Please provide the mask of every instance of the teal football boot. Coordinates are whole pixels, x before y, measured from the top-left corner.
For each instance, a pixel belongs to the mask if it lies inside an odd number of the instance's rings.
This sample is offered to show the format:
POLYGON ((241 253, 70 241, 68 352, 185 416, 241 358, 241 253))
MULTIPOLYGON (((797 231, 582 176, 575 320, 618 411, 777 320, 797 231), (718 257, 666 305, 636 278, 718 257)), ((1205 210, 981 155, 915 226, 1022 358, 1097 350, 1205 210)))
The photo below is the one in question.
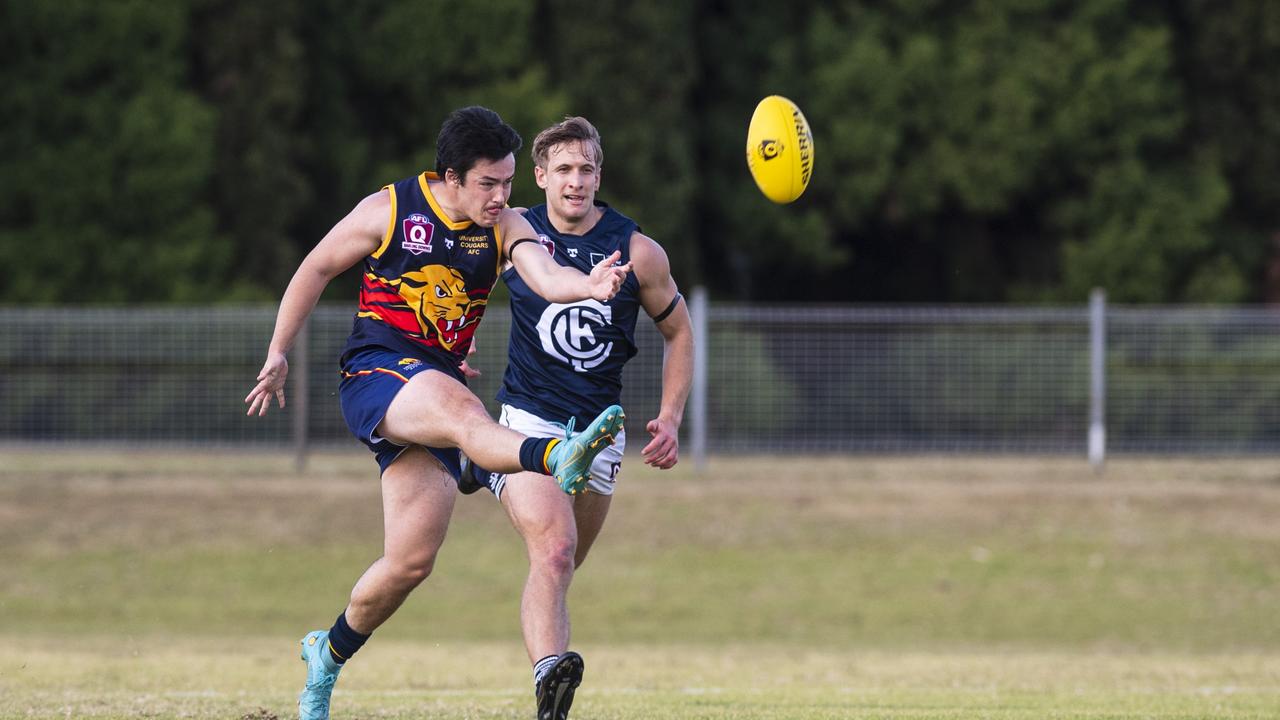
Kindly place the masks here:
POLYGON ((572 419, 566 429, 566 438, 554 446, 548 454, 546 464, 562 490, 571 495, 581 492, 590 478, 590 468, 596 456, 602 451, 613 444, 624 426, 625 414, 620 406, 612 405, 606 409, 580 433, 574 434, 572 419))
POLYGON ((306 684, 299 697, 298 703, 300 720, 328 720, 330 699, 337 677, 342 666, 334 661, 329 650, 328 631, 314 631, 307 634, 302 640, 301 659, 307 663, 308 668, 306 684))

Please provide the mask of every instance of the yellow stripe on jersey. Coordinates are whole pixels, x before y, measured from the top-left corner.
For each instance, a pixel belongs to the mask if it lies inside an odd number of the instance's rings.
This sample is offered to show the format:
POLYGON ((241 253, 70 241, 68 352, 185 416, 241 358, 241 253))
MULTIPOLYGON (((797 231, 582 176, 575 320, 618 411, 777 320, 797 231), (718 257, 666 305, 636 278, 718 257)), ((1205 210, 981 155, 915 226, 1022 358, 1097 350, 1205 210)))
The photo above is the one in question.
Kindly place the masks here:
POLYGON ((387 229, 381 244, 377 250, 370 256, 376 260, 382 255, 389 246, 395 231, 397 216, 397 200, 394 185, 387 185, 383 189, 389 191, 391 201, 390 216, 387 229))
POLYGON ((470 227, 473 223, 469 219, 456 222, 452 221, 439 205, 429 188, 428 181, 432 180, 437 181, 441 178, 435 173, 429 171, 422 173, 419 177, 419 183, 422 193, 437 217, 449 230, 458 231, 470 227))
POLYGON ((396 371, 383 368, 374 368, 369 370, 363 370, 352 373, 343 371, 343 376, 348 378, 369 375, 376 372, 391 375, 406 383, 410 380, 396 371))
POLYGON ((494 233, 496 244, 496 273, 494 283, 496 286, 497 279, 501 274, 504 261, 505 250, 503 244, 501 222, 494 224, 494 233))
POLYGON ((362 311, 357 313, 357 317, 370 318, 380 321, 385 322, 385 319, 381 317, 378 313, 371 311, 362 311))

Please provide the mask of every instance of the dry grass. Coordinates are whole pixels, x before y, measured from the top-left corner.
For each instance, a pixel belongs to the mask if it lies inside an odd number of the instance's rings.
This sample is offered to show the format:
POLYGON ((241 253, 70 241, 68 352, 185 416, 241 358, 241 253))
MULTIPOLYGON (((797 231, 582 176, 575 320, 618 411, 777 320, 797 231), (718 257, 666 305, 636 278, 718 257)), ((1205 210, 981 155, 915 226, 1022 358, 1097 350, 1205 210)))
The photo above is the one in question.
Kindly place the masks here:
MULTIPOLYGON (((723 646, 585 646, 589 674, 573 713, 578 718, 872 718, 885 719, 1002 718, 1029 720, 1044 718, 1259 718, 1265 718, 1280 700, 1280 656, 980 652, 886 652, 730 644, 723 646)), ((290 718, 301 669, 289 644, 252 639, 225 645, 178 640, 109 642, 101 638, 32 642, 1 638, 22 657, 9 653, 0 664, 0 718, 290 718)), ((511 645, 474 643, 426 645, 386 640, 370 648, 344 672, 334 699, 335 718, 523 718, 532 710, 523 658, 511 645)))
MULTIPOLYGON (((629 460, 606 532, 573 587, 576 646, 588 656, 591 683, 576 716, 599 718, 1128 718, 1269 717, 1280 702, 1280 631, 1272 620, 1280 595, 1280 477, 1273 459, 1124 459, 1111 462, 1101 476, 1073 458, 810 457, 716 460, 701 475, 686 464, 664 474, 629 460)), ((361 452, 317 455, 306 473, 294 473, 289 458, 263 454, 4 451, 0 461, 0 647, 0 717, 288 718, 300 670, 293 648, 302 631, 331 621, 356 575, 376 555, 381 536, 379 493, 373 462, 361 452)), ((490 497, 461 498, 438 570, 343 676, 338 717, 525 717, 527 672, 515 620, 524 567, 522 548, 490 497)))
MULTIPOLYGON (((747 538, 828 525, 926 530, 940 526, 975 531, 1017 525, 1049 538, 1086 518, 1118 531, 1153 523, 1244 540, 1277 542, 1280 532, 1280 463, 1267 459, 1127 459, 1112 461, 1100 476, 1077 458, 900 457, 747 458, 713 460, 703 474, 686 464, 665 474, 629 460, 608 533, 658 543, 669 528, 649 520, 674 504, 694 509, 701 522, 682 528, 713 544, 734 543, 747 538)), ((376 533, 380 525, 379 487, 373 463, 361 453, 318 454, 303 475, 293 471, 290 458, 267 454, 59 452, 55 454, 9 451, 0 453, 0 547, 36 543, 67 550, 108 542, 133 547, 241 538, 254 543, 305 542, 323 535, 376 533)), ((493 508, 480 495, 460 501, 456 523, 486 522, 493 508)))

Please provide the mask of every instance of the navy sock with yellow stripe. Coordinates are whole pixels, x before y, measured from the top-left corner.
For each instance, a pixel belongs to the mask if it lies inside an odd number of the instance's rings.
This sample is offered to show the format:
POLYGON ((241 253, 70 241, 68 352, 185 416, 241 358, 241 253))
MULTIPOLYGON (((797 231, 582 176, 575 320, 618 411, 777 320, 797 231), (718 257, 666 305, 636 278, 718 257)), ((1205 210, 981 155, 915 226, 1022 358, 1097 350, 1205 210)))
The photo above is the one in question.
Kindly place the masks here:
POLYGON ((552 447, 561 441, 555 438, 526 438, 521 445, 519 453, 521 467, 525 470, 541 474, 552 474, 546 463, 546 458, 552 447))
POLYGON ((351 628, 347 622, 344 611, 337 618, 329 632, 328 639, 330 653, 336 663, 342 664, 359 650, 371 635, 358 633, 351 628))

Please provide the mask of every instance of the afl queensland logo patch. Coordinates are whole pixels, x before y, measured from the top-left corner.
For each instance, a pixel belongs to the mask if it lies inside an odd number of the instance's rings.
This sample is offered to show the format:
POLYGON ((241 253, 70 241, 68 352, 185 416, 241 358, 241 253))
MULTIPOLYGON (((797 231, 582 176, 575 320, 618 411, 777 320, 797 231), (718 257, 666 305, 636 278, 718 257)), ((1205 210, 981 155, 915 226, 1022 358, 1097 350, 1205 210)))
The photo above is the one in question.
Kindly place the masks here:
POLYGON ((578 372, 585 372, 602 364, 609 357, 614 342, 598 339, 595 332, 611 324, 611 308, 595 300, 587 300, 572 304, 550 304, 543 312, 537 324, 537 329, 543 350, 548 354, 570 365, 578 372))
POLYGON ((539 243, 550 255, 554 257, 555 251, 555 243, 545 234, 540 234, 536 237, 539 243))
POLYGON ((415 255, 432 251, 432 239, 434 231, 434 227, 430 220, 424 215, 419 213, 414 213, 405 218, 403 222, 403 233, 402 248, 415 255))

